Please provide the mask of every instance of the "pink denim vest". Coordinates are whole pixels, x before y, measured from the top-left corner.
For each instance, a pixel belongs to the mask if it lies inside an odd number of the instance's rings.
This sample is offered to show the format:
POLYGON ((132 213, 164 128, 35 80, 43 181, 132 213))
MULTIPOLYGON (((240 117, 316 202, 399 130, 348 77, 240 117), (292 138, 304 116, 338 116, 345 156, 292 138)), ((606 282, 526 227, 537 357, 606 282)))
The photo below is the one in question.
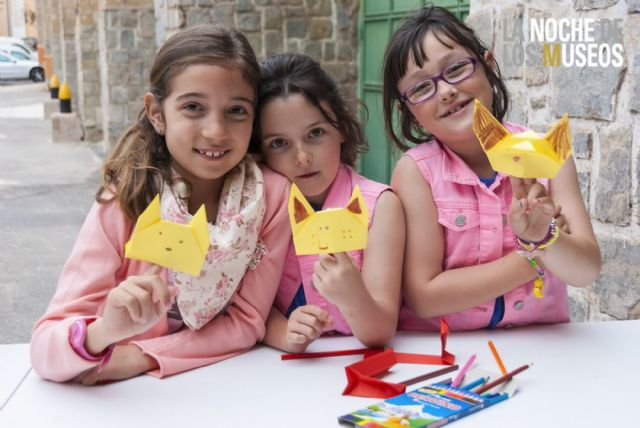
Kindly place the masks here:
MULTIPOLYGON (((488 189, 463 160, 443 144, 435 140, 431 143, 421 144, 405 153, 413 159, 431 189, 438 212, 438 221, 444 230, 445 251, 443 265, 444 270, 487 263, 511 253, 515 248, 512 232, 507 219, 512 197, 512 192, 509 177, 499 173, 494 182, 488 189)), ((506 327, 536 323, 569 322, 567 289, 565 284, 546 270, 544 277, 544 299, 535 298, 532 293, 533 281, 524 284, 505 294, 505 309, 504 316, 497 326, 506 327)), ((473 308, 444 316, 452 330, 468 330, 485 328, 489 325, 493 312, 495 299, 473 308)), ((439 317, 420 320, 404 303, 400 313, 399 330, 439 330, 439 317)), ((505 122, 505 127, 511 132, 523 132, 526 128, 505 122)), ((548 188, 548 179, 539 181, 548 188)))
MULTIPOLYGON (((337 307, 330 303, 311 286, 311 278, 315 263, 318 259, 318 255, 297 256, 291 240, 281 280, 274 304, 284 315, 302 282, 307 304, 317 305, 330 313, 333 320, 333 325, 330 331, 349 335, 353 334, 351 329, 337 307)), ((373 219, 376 201, 382 192, 390 190, 389 186, 369 180, 359 175, 345 165, 341 165, 337 175, 331 187, 323 205, 323 209, 332 208, 342 208, 347 205, 353 189, 358 184, 369 212, 368 226, 370 227, 373 219)), ((363 250, 348 252, 354 262, 361 270, 363 261, 363 250)))

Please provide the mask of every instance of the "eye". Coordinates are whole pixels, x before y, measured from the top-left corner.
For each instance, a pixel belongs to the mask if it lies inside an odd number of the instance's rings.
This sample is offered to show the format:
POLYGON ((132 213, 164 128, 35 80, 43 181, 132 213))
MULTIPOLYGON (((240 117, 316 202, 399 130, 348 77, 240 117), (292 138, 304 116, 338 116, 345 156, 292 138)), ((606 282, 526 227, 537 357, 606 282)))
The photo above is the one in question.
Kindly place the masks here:
POLYGON ((433 87, 433 81, 431 80, 428 80, 421 82, 414 87, 410 90, 408 95, 411 97, 414 96, 420 96, 431 92, 433 87))
POLYGON ((184 104, 182 108, 187 111, 190 112, 197 112, 202 111, 204 110, 203 106, 198 103, 193 102, 189 102, 189 103, 184 104))
POLYGON ((245 116, 249 114, 248 109, 243 106, 239 105, 237 106, 233 106, 228 110, 229 114, 236 116, 245 116))
POLYGON ((157 233, 160 235, 162 235, 162 232, 160 231, 157 233))
POLYGON ((180 239, 179 244, 183 244, 183 242, 185 241, 181 240, 180 239))
POLYGON ((277 150, 285 148, 287 146, 287 142, 284 139, 280 138, 276 138, 272 140, 271 140, 269 144, 270 148, 277 150))
POLYGON ((312 138, 318 138, 325 134, 325 133, 324 129, 320 128, 313 128, 309 133, 309 137, 312 138))

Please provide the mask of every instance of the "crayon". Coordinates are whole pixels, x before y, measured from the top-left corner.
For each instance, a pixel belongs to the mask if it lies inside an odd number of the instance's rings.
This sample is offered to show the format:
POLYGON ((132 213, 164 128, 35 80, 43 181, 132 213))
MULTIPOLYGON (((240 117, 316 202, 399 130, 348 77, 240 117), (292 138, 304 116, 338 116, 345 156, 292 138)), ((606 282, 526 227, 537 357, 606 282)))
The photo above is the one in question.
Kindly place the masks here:
POLYGON ((529 368, 532 364, 524 365, 519 367, 497 379, 481 387, 474 392, 478 394, 481 394, 492 388, 512 379, 515 375, 529 368))
POLYGON ((436 377, 456 370, 460 367, 457 365, 453 365, 451 366, 445 367, 441 369, 431 372, 412 378, 406 380, 398 383, 406 386, 436 377))
POLYGON ((463 366, 459 373, 458 374, 454 379, 451 385, 453 387, 458 387, 460 384, 465 374, 468 370, 476 358, 476 354, 473 354, 467 361, 463 366))
POLYGON ((461 389, 468 390, 470 390, 477 387, 482 385, 486 382, 488 378, 482 377, 479 378, 461 387, 461 389))
POLYGON ((489 339, 488 344, 495 359, 503 375, 507 375, 507 371, 495 347, 492 341, 490 340, 489 339))

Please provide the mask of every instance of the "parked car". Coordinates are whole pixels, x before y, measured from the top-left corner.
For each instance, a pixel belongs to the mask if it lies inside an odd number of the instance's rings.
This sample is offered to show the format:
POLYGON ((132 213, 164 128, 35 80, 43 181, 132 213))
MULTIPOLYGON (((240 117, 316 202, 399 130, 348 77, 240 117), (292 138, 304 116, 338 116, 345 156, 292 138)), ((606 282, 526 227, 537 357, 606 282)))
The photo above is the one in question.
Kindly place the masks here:
POLYGON ((0 49, 7 50, 17 50, 28 56, 30 60, 34 61, 38 61, 37 52, 29 48, 27 44, 21 39, 12 37, 6 37, 2 36, 0 39, 0 49))
POLYGON ((21 60, 11 56, 11 53, 4 51, 0 51, 0 80, 9 79, 30 79, 35 82, 41 82, 45 80, 45 75, 43 67, 38 62, 30 60, 21 60))

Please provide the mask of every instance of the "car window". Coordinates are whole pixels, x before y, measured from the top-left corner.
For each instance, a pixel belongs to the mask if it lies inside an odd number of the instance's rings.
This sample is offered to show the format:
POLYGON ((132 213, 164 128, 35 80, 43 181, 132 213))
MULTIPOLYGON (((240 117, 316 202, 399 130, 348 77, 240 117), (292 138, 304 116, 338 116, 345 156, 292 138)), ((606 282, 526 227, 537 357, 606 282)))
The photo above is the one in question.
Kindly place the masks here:
POLYGON ((14 58, 21 60, 29 60, 30 58, 26 55, 21 52, 16 51, 12 51, 11 54, 14 58))
POLYGON ((30 53, 26 48, 20 45, 14 43, 14 44, 11 45, 15 48, 16 48, 27 55, 31 54, 30 53))
POLYGON ((0 54, 0 62, 11 62, 12 60, 8 57, 2 54, 0 54))

